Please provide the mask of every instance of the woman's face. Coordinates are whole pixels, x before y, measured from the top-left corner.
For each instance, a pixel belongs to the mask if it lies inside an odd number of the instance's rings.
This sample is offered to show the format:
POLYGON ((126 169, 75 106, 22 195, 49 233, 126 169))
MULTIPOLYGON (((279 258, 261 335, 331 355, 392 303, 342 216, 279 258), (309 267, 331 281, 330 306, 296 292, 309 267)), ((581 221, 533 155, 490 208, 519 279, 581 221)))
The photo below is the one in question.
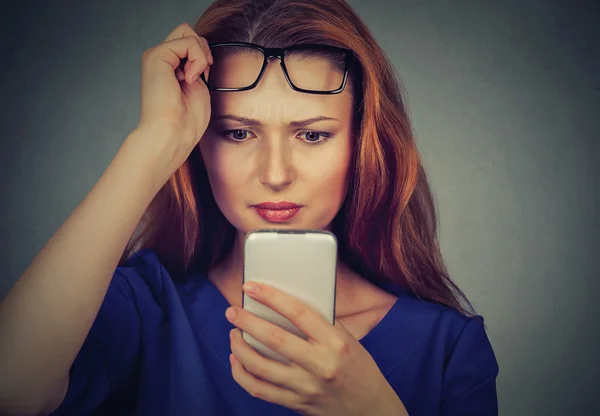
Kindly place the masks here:
MULTIPOLYGON (((330 224, 340 209, 347 192, 353 143, 352 130, 352 99, 349 81, 343 93, 330 95, 307 94, 294 91, 288 85, 278 61, 272 59, 258 86, 251 90, 240 92, 211 92, 211 121, 199 145, 216 202, 227 220, 243 235, 256 228, 292 228, 331 229, 330 224), (280 209, 257 208, 257 204, 288 202, 300 208, 280 209)), ((305 73, 295 75, 309 78, 314 76, 309 67, 305 73)))

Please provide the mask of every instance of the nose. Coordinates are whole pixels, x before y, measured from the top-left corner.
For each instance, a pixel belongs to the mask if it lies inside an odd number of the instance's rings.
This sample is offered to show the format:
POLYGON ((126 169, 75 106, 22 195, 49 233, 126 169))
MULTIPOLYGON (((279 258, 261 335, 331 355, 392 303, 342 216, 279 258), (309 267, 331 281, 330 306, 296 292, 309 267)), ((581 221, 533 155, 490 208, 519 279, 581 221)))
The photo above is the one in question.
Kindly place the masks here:
POLYGON ((295 178, 295 173, 292 164, 292 153, 289 144, 280 138, 273 140, 264 140, 262 144, 261 155, 259 163, 259 180, 264 186, 275 191, 281 191, 291 184, 295 178))

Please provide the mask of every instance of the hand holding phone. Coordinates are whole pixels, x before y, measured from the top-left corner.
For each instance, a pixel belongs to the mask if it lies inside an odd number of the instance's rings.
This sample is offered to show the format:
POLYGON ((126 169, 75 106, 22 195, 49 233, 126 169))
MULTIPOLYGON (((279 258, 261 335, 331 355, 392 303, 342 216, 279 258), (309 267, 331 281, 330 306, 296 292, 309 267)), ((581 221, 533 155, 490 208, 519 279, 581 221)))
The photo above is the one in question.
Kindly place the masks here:
MULTIPOLYGON (((251 231, 245 239, 243 278, 244 282, 256 281, 270 285, 295 297, 318 311, 330 323, 334 324, 337 252, 337 240, 331 232, 317 230, 278 230, 271 229, 251 231)), ((243 299, 243 308, 259 317, 279 326, 304 339, 308 338, 295 325, 275 311, 244 294, 243 299)), ((287 359, 264 345, 244 331, 243 336, 245 341, 266 357, 285 363, 290 363, 287 359)))

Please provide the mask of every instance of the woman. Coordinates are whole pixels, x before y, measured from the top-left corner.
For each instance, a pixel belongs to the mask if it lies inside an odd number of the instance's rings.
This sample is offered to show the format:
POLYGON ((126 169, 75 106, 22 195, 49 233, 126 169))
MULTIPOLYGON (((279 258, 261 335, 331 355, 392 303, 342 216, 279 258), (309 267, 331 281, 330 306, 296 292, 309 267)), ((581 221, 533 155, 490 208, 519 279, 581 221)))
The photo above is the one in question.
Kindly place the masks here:
POLYGON ((186 24, 177 27, 164 41, 143 54, 140 125, 129 135, 99 182, 34 260, 1 305, 1 368, 0 409, 2 414, 277 415, 300 414, 310 415, 497 414, 496 387, 497 363, 482 324, 445 271, 436 238, 434 205, 391 65, 362 22, 343 0, 216 0, 192 28, 186 24), (336 322, 332 325, 295 298, 264 285, 248 295, 284 314, 310 336, 307 342, 242 310, 241 264, 244 235, 254 228, 304 228, 332 230, 339 240, 336 322), (239 331, 246 331, 293 362, 289 366, 263 357, 243 341, 239 331), (264 201, 289 201, 301 207, 294 217, 284 210, 255 208, 264 201))

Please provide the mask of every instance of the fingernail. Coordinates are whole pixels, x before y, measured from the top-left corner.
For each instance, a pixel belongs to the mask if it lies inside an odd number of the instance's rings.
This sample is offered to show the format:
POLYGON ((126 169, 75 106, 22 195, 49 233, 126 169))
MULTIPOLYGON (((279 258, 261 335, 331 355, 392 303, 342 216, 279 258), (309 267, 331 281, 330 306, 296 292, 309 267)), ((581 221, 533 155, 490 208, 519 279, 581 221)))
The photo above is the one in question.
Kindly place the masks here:
POLYGON ((237 312, 234 307, 231 307, 226 310, 226 316, 228 320, 232 321, 235 317, 237 314, 237 312))
POLYGON ((248 282, 250 283, 246 283, 243 285, 243 289, 246 293, 251 294, 257 294, 259 290, 258 286, 254 283, 248 282))

